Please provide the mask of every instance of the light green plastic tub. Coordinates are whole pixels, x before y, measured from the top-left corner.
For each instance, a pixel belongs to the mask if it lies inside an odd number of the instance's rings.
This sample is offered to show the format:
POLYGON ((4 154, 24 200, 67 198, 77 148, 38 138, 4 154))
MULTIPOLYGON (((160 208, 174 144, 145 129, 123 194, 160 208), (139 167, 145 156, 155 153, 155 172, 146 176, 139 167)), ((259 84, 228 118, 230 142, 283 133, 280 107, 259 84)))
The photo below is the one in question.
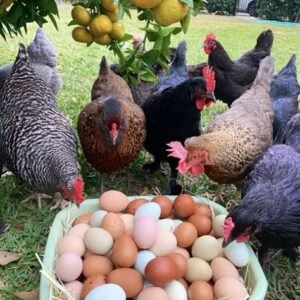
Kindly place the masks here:
MULTIPOLYGON (((71 208, 67 208, 58 213, 54 220, 50 230, 43 259, 43 264, 46 270, 51 274, 53 273, 56 257, 56 248, 58 240, 63 236, 66 220, 73 220, 79 215, 99 209, 99 204, 98 199, 88 199, 78 208, 73 204, 71 208)), ((250 262, 247 270, 247 274, 245 279, 247 288, 249 286, 250 300, 264 300, 267 290, 267 281, 256 256, 250 246, 248 246, 250 251, 250 262)), ((54 299, 52 296, 52 284, 42 273, 40 283, 40 300, 50 300, 54 299)), ((226 214, 227 210, 223 207, 202 197, 193 197, 196 202, 210 204, 216 215, 221 214, 226 214)), ((129 200, 131 201, 137 198, 141 198, 141 196, 129 196, 129 200)), ((144 198, 150 200, 155 196, 142 196, 144 198)), ((173 195, 168 197, 172 200, 176 199, 173 195)))

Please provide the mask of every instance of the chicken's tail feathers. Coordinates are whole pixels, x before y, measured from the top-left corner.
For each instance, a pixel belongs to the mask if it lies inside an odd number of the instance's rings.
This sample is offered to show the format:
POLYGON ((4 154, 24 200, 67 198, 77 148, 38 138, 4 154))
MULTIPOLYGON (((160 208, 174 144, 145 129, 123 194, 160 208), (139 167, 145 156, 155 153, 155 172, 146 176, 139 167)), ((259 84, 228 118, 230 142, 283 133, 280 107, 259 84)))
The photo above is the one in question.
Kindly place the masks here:
POLYGON ((270 87, 271 82, 273 77, 275 60, 273 57, 269 56, 268 56, 261 60, 260 62, 259 69, 257 75, 253 84, 253 86, 262 85, 266 85, 264 86, 270 87))
POLYGON ((263 49, 269 53, 268 55, 270 55, 271 50, 273 43, 274 37, 273 33, 271 29, 269 29, 264 31, 258 36, 255 48, 258 49, 263 49))
POLYGON ((296 77, 297 77, 296 62, 296 58, 297 60, 296 54, 293 54, 286 65, 283 67, 277 75, 278 76, 283 74, 288 75, 292 75, 296 77))
POLYGON ((28 53, 24 44, 20 43, 19 46, 19 51, 13 66, 12 73, 21 72, 30 68, 30 64, 29 57, 28 53))
POLYGON ((109 72, 110 68, 108 64, 105 56, 103 56, 100 63, 100 68, 99 75, 107 75, 109 72))

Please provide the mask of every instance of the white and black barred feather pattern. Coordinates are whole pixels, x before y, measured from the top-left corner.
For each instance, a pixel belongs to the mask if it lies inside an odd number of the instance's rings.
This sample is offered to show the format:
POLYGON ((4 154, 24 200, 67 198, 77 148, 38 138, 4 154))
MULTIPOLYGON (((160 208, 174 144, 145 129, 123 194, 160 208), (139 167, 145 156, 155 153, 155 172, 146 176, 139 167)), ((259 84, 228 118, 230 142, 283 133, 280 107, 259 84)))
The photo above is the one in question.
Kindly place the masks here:
POLYGON ((0 155, 3 164, 9 168, 19 179, 31 186, 39 190, 50 189, 56 189, 60 184, 69 187, 72 181, 79 176, 77 165, 77 142, 73 131, 68 121, 61 112, 58 111, 55 97, 53 93, 43 80, 36 75, 30 65, 27 52, 25 46, 20 43, 20 49, 13 68, 12 76, 7 80, 0 96, 0 155))

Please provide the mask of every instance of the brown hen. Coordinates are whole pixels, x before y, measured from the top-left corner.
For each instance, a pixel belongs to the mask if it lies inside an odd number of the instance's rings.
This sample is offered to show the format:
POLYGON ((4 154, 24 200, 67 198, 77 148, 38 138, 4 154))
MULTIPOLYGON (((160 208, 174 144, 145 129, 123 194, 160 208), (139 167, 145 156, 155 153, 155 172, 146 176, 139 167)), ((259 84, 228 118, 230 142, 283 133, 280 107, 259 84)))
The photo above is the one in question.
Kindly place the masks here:
POLYGON ((132 95, 126 82, 119 76, 113 73, 107 63, 105 57, 103 57, 100 66, 99 76, 93 86, 91 94, 92 102, 88 103, 79 115, 77 128, 83 151, 88 162, 99 171, 105 173, 110 174, 127 166, 136 158, 143 146, 146 135, 145 122, 145 117, 143 112, 140 107, 133 102, 132 95))

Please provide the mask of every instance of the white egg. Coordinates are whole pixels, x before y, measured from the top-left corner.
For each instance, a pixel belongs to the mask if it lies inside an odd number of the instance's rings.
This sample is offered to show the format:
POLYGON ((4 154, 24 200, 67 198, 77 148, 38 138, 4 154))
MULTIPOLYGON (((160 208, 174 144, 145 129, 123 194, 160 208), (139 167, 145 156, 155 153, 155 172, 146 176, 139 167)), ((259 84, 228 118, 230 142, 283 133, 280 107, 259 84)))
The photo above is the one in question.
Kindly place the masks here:
POLYGON ((223 214, 219 214, 221 215, 217 215, 213 220, 212 225, 214 231, 218 238, 219 237, 223 237, 223 229, 224 221, 227 215, 223 214))
POLYGON ((167 231, 174 232, 175 230, 175 224, 174 220, 170 219, 160 219, 162 220, 158 220, 156 224, 157 224, 157 227, 159 231, 167 231))
POLYGON ((179 281, 173 280, 164 287, 164 289, 166 292, 168 296, 168 300, 186 300, 188 299, 187 292, 185 288, 179 281))
POLYGON ((135 217, 136 218, 143 216, 149 217, 150 218, 156 222, 159 218, 161 213, 161 210, 160 205, 154 202, 149 202, 142 205, 136 210, 135 217))
MULTIPOLYGON (((175 227, 175 229, 182 223, 183 223, 183 221, 179 219, 175 219, 174 221, 175 227)), ((174 230, 174 231, 175 231, 175 230, 174 230)))
POLYGON ((217 256, 220 251, 220 245, 216 238, 213 237, 208 235, 204 235, 198 238, 197 238, 192 247, 192 256, 200 258, 206 261, 210 261, 217 256))
POLYGON ((154 253, 148 250, 143 250, 138 252, 136 262, 134 266, 135 269, 143 275, 144 275, 144 273, 146 266, 150 261, 156 257, 154 253))
POLYGON ((90 291, 86 297, 85 296, 85 300, 106 300, 110 299, 117 300, 126 300, 126 296, 125 292, 121 287, 117 285, 112 283, 107 283, 109 284, 104 284, 97 287, 90 291))
POLYGON ((240 267, 246 266, 249 262, 250 256, 249 250, 246 244, 244 243, 238 243, 235 241, 231 243, 226 247, 224 249, 224 253, 225 255, 235 266, 240 267))
POLYGON ((98 210, 93 213, 92 213, 89 223, 92 227, 100 227, 101 225, 101 223, 104 217, 107 213, 107 211, 103 210, 98 210))

